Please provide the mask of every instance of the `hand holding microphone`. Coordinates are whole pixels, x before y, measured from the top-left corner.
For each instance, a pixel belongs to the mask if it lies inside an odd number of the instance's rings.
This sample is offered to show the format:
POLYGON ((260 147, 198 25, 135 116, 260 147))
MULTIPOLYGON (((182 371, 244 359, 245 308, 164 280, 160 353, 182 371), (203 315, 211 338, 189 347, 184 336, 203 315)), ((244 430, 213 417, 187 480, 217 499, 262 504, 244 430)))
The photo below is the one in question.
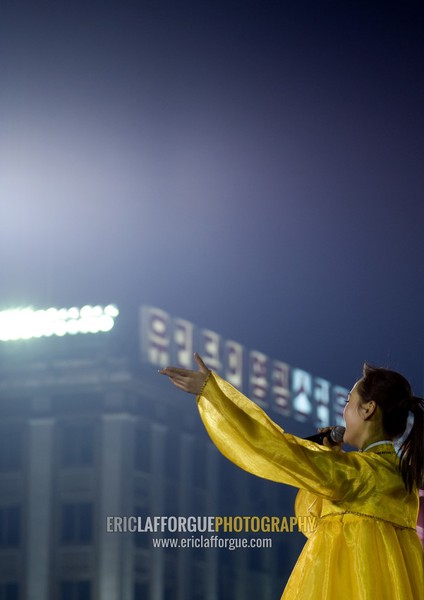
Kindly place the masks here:
POLYGON ((320 429, 318 433, 314 435, 304 438, 306 439, 328 447, 342 446, 341 445, 345 431, 345 427, 341 426, 337 426, 333 427, 328 427, 320 429))

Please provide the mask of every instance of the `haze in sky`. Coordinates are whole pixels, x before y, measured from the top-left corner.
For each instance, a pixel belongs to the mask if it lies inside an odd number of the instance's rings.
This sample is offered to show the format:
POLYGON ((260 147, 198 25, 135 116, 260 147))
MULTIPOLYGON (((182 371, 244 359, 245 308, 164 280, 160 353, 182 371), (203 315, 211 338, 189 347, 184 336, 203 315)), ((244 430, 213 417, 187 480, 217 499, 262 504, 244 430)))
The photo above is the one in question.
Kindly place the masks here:
POLYGON ((1 2, 0 13, 0 273, 2 309, 17 305, 54 306, 116 302, 124 312, 147 302, 251 347, 349 387, 360 373, 363 360, 396 368, 410 378, 417 393, 423 393, 423 286, 424 158, 423 6, 421 2, 257 2, 133 2, 126 0, 118 2, 1 2))

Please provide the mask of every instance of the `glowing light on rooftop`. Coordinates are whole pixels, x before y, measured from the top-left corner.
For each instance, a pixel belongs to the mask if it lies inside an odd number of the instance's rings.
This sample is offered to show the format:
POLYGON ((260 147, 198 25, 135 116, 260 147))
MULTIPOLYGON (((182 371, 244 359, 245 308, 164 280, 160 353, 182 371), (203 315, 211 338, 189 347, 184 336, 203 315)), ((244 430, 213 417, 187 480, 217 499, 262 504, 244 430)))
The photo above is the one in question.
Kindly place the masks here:
POLYGON ((114 327, 114 323, 119 314, 118 308, 113 305, 102 306, 98 305, 94 306, 86 305, 80 309, 76 307, 68 308, 51 308, 39 310, 29 307, 0 311, 0 341, 10 341, 53 336, 62 337, 66 335, 104 333, 109 331, 114 327))

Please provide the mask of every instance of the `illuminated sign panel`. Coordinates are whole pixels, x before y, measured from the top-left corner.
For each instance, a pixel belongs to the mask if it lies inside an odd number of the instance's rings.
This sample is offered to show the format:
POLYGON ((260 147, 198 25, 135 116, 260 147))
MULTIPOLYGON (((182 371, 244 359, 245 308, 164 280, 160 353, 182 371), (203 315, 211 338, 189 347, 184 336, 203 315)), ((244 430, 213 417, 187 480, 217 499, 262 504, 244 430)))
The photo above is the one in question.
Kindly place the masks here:
POLYGON ((220 335, 208 329, 200 329, 199 336, 198 351, 209 368, 219 373, 222 373, 223 359, 223 350, 222 339, 220 335))
POLYGON ((269 384, 268 380, 269 362, 269 358, 263 353, 256 351, 251 351, 249 356, 248 379, 249 383, 247 396, 262 407, 267 407, 269 403, 269 384))
POLYGON ((296 420, 303 422, 312 421, 313 406, 312 401, 312 385, 313 387, 312 377, 309 373, 301 369, 293 368, 292 371, 292 383, 291 390, 293 415, 296 420))
POLYGON ((290 366, 287 364, 280 361, 274 361, 272 365, 271 386, 271 395, 273 408, 282 415, 287 417, 291 415, 291 403, 290 380, 290 366))
POLYGON ((235 387, 239 389, 243 386, 243 372, 244 350, 242 345, 231 340, 224 341, 224 366, 225 364, 224 378, 235 387))
POLYGON ((172 364, 184 368, 191 368, 193 352, 193 332, 194 328, 193 324, 188 321, 181 319, 174 319, 173 324, 173 337, 172 335, 173 343, 171 348, 172 354, 172 364))
POLYGON ((141 357, 142 361, 159 368, 172 364, 184 368, 195 369, 193 354, 196 350, 203 358, 207 366, 219 374, 263 408, 272 410, 286 417, 291 417, 300 422, 313 423, 316 427, 343 424, 342 414, 348 392, 346 388, 333 385, 326 380, 277 360, 272 360, 266 355, 256 350, 248 350, 242 345, 232 340, 226 340, 219 334, 211 330, 197 327, 190 322, 179 318, 174 318, 159 308, 148 306, 142 306, 140 323, 141 357))
POLYGON ((320 378, 315 378, 314 383, 313 398, 316 409, 316 421, 317 427, 323 427, 327 426, 330 420, 330 390, 331 386, 330 382, 320 378))

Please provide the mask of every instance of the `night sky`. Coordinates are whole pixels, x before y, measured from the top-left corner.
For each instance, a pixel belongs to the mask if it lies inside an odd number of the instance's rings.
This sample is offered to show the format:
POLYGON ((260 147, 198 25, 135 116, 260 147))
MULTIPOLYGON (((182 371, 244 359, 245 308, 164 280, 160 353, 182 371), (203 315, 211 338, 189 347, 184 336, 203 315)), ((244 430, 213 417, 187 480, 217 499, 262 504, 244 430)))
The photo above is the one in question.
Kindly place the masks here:
POLYGON ((360 374, 364 359, 402 371, 422 395, 424 372, 424 4, 420 1, 248 1, 205 2, 123 1, 24 2, 0 0, 0 306, 6 308, 31 304, 38 307, 117 303, 123 312, 149 303, 290 364, 349 387, 360 374))

